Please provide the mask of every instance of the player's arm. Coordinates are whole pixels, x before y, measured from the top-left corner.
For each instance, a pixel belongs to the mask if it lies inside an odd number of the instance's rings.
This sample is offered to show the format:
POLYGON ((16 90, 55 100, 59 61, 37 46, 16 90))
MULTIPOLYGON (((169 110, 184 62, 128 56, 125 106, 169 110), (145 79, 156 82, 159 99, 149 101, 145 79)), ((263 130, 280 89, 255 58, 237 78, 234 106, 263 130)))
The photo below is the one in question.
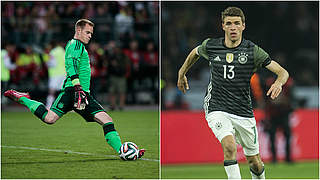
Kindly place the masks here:
POLYGON ((67 77, 70 78, 73 85, 73 86, 80 85, 78 70, 80 58, 81 57, 77 57, 74 52, 70 52, 71 55, 67 58, 66 59, 66 69, 67 77))
POLYGON ((177 85, 178 89, 184 93, 189 89, 189 87, 187 79, 186 74, 188 71, 192 66, 199 58, 200 56, 196 54, 198 46, 190 52, 185 61, 181 67, 178 72, 178 78, 177 85))
POLYGON ((254 62, 257 68, 264 67, 271 71, 277 75, 277 77, 276 81, 272 84, 270 88, 267 92, 267 96, 272 95, 270 96, 273 100, 274 99, 281 93, 282 89, 282 87, 286 82, 289 76, 288 72, 283 68, 276 62, 270 59, 270 57, 268 53, 267 53, 261 48, 256 45, 255 44, 253 53, 254 55, 254 62))
POLYGON ((200 46, 198 46, 191 51, 187 57, 185 61, 181 67, 178 72, 178 78, 177 85, 178 89, 182 91, 184 94, 189 88, 189 87, 187 79, 186 74, 188 71, 192 66, 199 58, 201 56, 208 60, 208 55, 206 49, 206 45, 209 39, 209 38, 205 40, 204 40, 200 46))
POLYGON ((266 66, 267 69, 271 71, 277 75, 277 79, 275 81, 271 86, 267 93, 267 97, 268 96, 271 94, 270 98, 274 99, 280 94, 282 90, 282 86, 286 83, 289 77, 289 73, 282 67, 276 62, 272 60, 270 64, 266 66))
POLYGON ((70 45, 70 46, 66 52, 66 67, 67 77, 70 78, 72 83, 75 90, 75 92, 74 107, 80 110, 84 109, 85 107, 88 103, 87 97, 81 86, 79 78, 78 69, 78 68, 80 64, 80 57, 82 53, 84 47, 82 47, 83 45, 79 42, 70 45))

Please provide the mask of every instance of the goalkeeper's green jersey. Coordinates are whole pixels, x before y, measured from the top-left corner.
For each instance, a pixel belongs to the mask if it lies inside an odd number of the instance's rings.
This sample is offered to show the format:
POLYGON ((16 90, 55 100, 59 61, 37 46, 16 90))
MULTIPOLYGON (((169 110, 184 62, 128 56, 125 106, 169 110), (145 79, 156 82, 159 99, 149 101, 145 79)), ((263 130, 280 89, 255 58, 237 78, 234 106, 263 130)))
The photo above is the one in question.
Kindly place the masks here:
POLYGON ((73 79, 78 78, 79 78, 80 84, 85 92, 90 92, 90 84, 91 72, 89 56, 87 50, 86 50, 84 45, 80 40, 76 39, 73 39, 69 41, 68 42, 65 49, 65 68, 67 75, 63 85, 62 89, 65 89, 67 87, 71 87, 73 86, 72 81, 73 79))

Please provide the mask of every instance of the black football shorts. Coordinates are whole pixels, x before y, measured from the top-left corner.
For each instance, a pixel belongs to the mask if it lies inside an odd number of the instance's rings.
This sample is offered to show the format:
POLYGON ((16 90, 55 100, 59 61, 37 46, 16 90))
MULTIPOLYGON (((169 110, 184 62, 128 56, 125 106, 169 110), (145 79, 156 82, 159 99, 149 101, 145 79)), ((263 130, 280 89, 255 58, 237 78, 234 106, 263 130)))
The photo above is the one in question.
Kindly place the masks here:
POLYGON ((79 114, 88 122, 95 122, 94 117, 95 114, 102 111, 105 111, 101 105, 88 93, 86 92, 88 103, 85 108, 84 110, 77 110, 74 106, 74 101, 75 93, 74 88, 70 87, 71 88, 68 87, 61 91, 55 100, 50 109, 50 110, 54 112, 60 117, 72 110, 73 110, 79 114))

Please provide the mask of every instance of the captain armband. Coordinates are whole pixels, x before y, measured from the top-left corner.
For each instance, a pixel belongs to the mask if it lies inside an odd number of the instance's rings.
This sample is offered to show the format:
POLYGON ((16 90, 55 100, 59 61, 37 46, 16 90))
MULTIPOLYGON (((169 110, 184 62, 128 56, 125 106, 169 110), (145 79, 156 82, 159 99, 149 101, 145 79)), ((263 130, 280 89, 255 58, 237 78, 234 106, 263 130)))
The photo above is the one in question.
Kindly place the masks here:
POLYGON ((271 63, 271 58, 269 57, 267 57, 262 64, 262 67, 265 67, 271 63))
POLYGON ((80 84, 79 77, 79 75, 74 75, 70 77, 72 82, 73 86, 77 84, 80 84))

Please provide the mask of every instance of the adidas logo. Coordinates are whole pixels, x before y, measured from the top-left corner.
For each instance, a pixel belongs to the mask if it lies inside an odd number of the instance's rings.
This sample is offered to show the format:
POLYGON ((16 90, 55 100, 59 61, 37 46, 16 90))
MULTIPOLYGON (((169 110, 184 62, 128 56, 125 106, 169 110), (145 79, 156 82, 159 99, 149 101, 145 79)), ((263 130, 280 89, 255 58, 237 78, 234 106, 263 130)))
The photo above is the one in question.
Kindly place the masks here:
POLYGON ((217 61, 221 61, 220 57, 218 56, 217 56, 212 60, 217 61))

